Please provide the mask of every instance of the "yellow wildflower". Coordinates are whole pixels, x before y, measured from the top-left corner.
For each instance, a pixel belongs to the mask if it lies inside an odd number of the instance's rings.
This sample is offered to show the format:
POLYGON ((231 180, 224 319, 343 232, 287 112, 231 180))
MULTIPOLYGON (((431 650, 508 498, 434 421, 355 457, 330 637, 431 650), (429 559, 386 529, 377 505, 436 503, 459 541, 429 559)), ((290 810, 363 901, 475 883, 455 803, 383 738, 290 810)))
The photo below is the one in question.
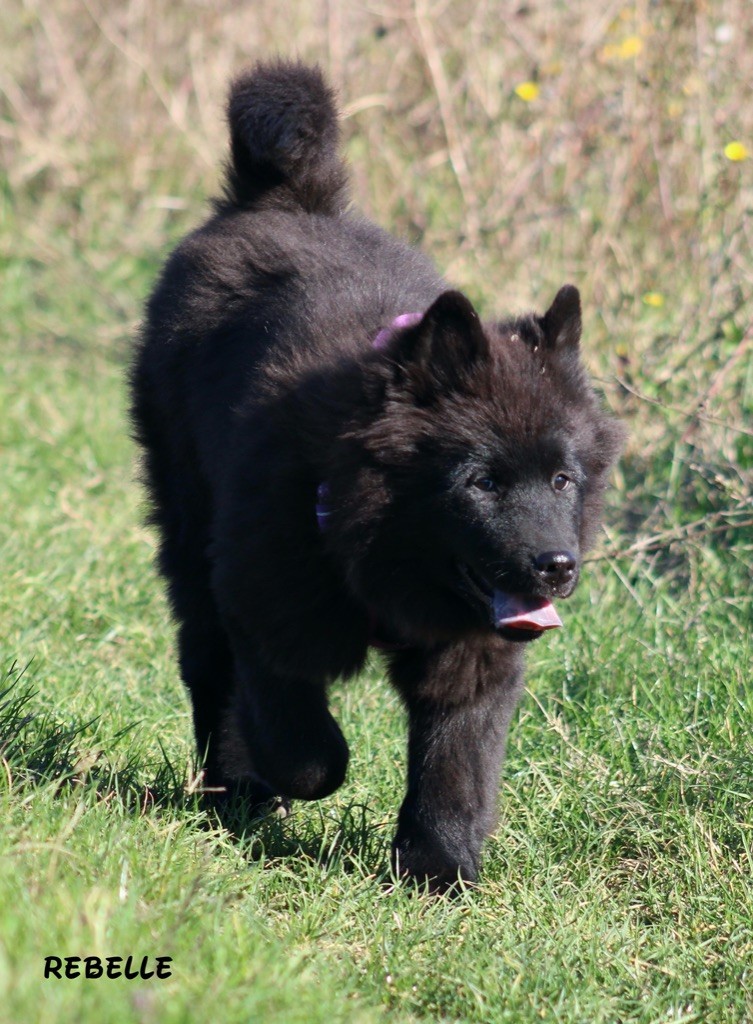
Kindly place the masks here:
POLYGON ((600 53, 600 57, 603 61, 624 60, 628 60, 635 57, 642 52, 644 45, 643 41, 639 35, 630 35, 623 39, 619 44, 613 43, 609 43, 602 47, 600 53))
POLYGON ((743 161, 748 158, 749 154, 748 148, 741 141, 733 141, 724 146, 724 154, 727 159, 734 162, 738 162, 743 161))
POLYGON ((625 38, 621 43, 619 47, 619 55, 622 59, 626 60, 636 56, 642 52, 644 43, 638 35, 632 35, 625 38))
POLYGON ((655 291, 651 291, 644 294, 642 298, 643 303, 648 306, 654 308, 660 308, 664 306, 665 302, 665 298, 662 293, 655 291))
POLYGON ((516 86, 514 90, 515 94, 521 99, 526 102, 533 102, 538 98, 540 91, 540 87, 536 82, 530 81, 525 81, 516 86))

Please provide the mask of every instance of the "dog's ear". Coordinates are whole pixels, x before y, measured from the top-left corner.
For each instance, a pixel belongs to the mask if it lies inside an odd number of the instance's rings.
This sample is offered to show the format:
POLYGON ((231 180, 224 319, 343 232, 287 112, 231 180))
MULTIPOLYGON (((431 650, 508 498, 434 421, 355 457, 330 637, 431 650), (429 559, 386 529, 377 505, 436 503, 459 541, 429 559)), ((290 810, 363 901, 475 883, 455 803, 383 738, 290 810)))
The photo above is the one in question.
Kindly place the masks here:
POLYGON ((439 296, 416 325, 402 332, 396 339, 391 351, 398 380, 406 386, 419 402, 428 402, 448 391, 464 389, 477 365, 489 357, 489 345, 478 315, 469 300, 459 291, 446 291, 439 296))
POLYGON ((551 305, 543 317, 537 318, 544 335, 547 347, 554 351, 569 351, 577 355, 580 341, 582 325, 580 296, 577 287, 568 284, 560 288, 551 305))

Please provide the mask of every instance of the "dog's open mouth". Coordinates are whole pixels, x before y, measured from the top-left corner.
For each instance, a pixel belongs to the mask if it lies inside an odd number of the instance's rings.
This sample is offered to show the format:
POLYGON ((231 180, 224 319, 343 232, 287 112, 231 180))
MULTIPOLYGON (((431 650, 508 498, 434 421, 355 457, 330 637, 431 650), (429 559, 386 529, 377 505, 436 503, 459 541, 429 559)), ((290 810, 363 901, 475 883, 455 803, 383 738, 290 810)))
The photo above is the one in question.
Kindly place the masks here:
POLYGON ((550 629, 561 627, 562 622, 551 601, 543 597, 507 592, 496 588, 492 588, 467 565, 461 565, 461 570, 463 577, 476 597, 480 599, 489 610, 493 628, 504 636, 515 640, 531 639, 550 629))

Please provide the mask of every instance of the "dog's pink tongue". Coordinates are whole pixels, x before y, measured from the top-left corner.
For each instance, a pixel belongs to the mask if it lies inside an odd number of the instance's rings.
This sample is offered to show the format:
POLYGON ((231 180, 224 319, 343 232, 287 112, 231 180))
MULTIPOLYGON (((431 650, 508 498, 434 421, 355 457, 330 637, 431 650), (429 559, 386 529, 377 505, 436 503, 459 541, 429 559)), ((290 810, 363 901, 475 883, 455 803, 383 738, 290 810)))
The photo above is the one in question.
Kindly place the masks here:
POLYGON ((540 632, 562 626, 562 623, 552 603, 544 598, 529 598, 521 595, 511 594, 496 590, 493 599, 493 607, 495 626, 540 632))

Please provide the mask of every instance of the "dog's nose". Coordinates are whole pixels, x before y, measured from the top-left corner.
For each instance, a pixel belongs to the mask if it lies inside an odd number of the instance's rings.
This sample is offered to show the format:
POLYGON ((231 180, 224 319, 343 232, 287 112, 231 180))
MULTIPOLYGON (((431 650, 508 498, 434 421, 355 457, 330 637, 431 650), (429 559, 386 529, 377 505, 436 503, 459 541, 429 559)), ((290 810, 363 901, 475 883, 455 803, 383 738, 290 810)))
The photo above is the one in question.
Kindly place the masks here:
POLYGON ((577 569, 577 558, 568 551, 548 551, 540 554, 534 560, 536 571, 545 582, 553 587, 561 587, 572 581, 577 569))

